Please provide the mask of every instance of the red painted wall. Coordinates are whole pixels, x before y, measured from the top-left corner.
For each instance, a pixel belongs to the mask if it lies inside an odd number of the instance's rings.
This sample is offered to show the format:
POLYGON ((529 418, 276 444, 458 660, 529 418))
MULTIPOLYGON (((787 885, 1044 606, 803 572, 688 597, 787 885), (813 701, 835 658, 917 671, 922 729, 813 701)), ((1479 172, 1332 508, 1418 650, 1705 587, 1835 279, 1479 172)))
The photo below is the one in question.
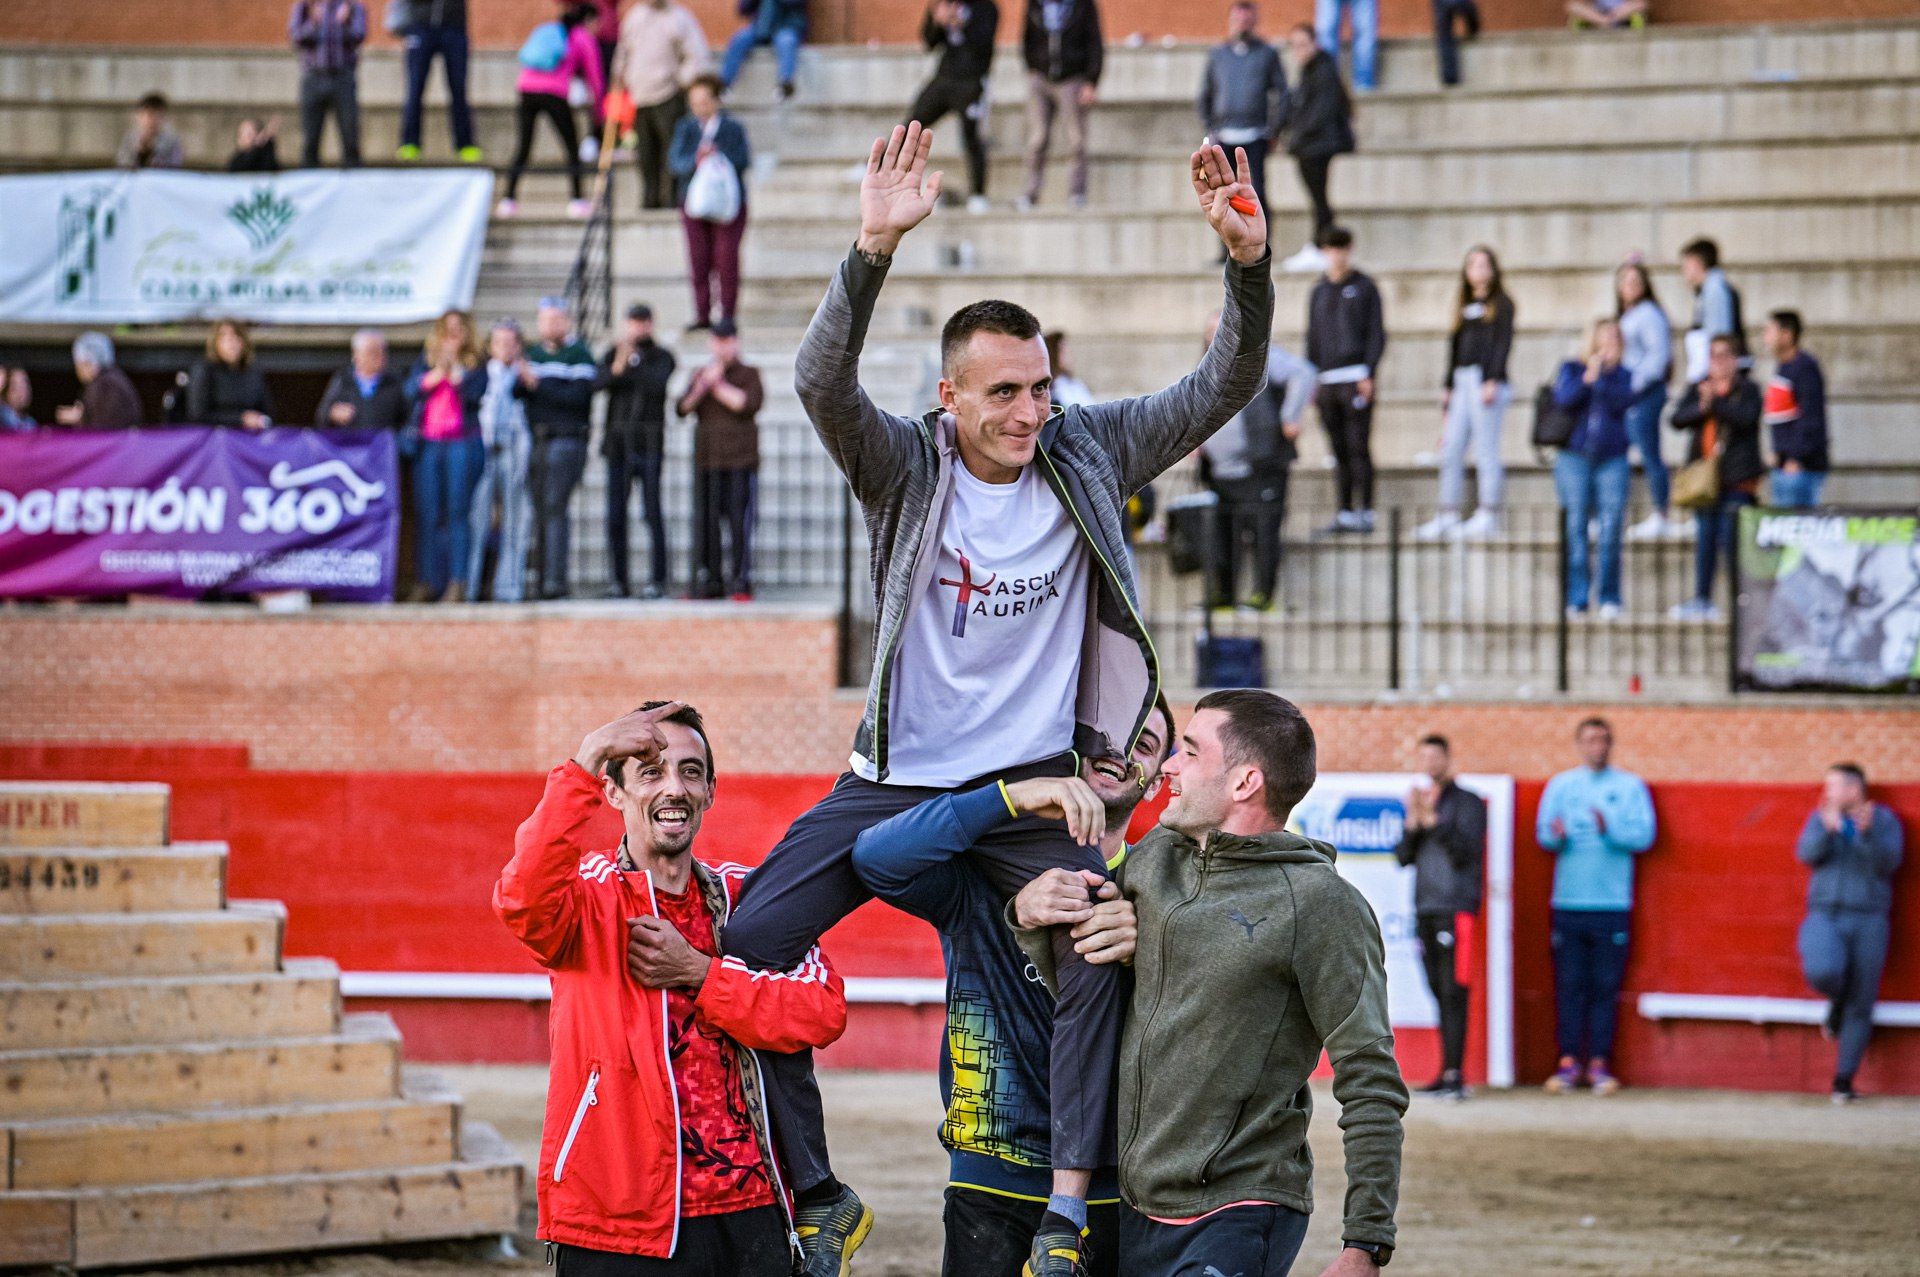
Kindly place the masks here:
MULTIPOLYGON (((252 772, 240 747, 144 745, 140 746, 0 746, 0 777, 164 781, 174 786, 173 837, 227 841, 232 848, 231 891, 237 897, 281 898, 289 907, 288 954, 331 956, 346 970, 537 971, 490 913, 490 890, 518 824, 539 796, 542 779, 528 774, 252 772)), ((1661 837, 1642 861, 1619 1064, 1629 1084, 1818 1090, 1831 1075, 1831 1049, 1812 1028, 1645 1022, 1633 1009, 1640 991, 1806 997, 1793 947, 1807 881, 1790 848, 1815 795, 1810 786, 1667 782, 1654 787, 1661 837)), ((1548 916, 1552 863, 1531 838, 1542 782, 1518 784, 1515 892, 1516 1016, 1520 1077, 1531 1082, 1551 1070, 1554 1053, 1548 916)), ((416 1059, 538 1059, 544 1056, 544 1009, 538 1005, 392 1003, 416 1059)), ((800 810, 826 790, 829 777, 722 775, 719 799, 702 833, 703 855, 757 864, 800 810)), ((844 974, 860 976, 939 976, 938 942, 925 924, 871 903, 827 934, 826 949, 844 974)), ((939 1008, 857 1007, 847 1038, 826 1055, 828 1063, 865 1067, 931 1067, 939 1038, 939 1008)), ((1920 919, 1920 871, 1907 869, 1897 881, 1895 942, 1881 993, 1885 1000, 1920 1000, 1920 946, 1910 920, 1920 919)), ((1868 1091, 1920 1093, 1920 1032, 1883 1030, 1859 1082, 1868 1091)), ((1431 1032, 1408 1031, 1400 1051, 1409 1076, 1423 1080, 1435 1067, 1431 1032)), ((1911 831, 1920 830, 1920 784, 1878 789, 1911 831)), ((1483 1073, 1482 1050, 1475 1045, 1472 1072, 1483 1073)), ((1484 1040, 1478 1006, 1473 1041, 1484 1040)))

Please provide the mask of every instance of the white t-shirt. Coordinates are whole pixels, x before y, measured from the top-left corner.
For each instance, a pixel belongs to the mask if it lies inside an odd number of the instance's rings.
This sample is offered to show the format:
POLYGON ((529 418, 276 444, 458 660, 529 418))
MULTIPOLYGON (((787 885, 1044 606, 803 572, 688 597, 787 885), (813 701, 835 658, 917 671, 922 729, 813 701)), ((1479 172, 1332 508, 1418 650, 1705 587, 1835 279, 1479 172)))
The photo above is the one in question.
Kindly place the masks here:
MULTIPOLYGON (((1082 644, 1087 615, 1090 555, 1068 512, 1032 464, 1012 484, 988 484, 955 462, 950 505, 941 528, 936 569, 924 595, 910 606, 897 642, 887 730, 888 784, 946 787, 1071 748, 1082 644)), ((875 780, 878 769, 856 753, 851 761, 856 774, 875 780)))

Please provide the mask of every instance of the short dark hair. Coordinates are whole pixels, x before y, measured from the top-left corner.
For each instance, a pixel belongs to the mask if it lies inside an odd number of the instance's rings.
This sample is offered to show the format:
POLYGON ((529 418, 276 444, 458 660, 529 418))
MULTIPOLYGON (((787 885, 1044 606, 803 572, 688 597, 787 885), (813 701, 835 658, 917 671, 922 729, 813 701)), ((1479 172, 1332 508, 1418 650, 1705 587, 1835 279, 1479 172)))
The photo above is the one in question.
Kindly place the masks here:
POLYGON ((1790 308, 1772 311, 1769 317, 1773 323, 1787 332, 1793 341, 1797 345, 1801 339, 1803 331, 1803 321, 1799 312, 1790 308))
MULTIPOLYGON (((692 730, 700 737, 705 753, 705 762, 709 784, 717 776, 710 739, 700 712, 691 705, 683 705, 681 709, 666 717, 663 721, 682 725, 692 730)), ((617 785, 624 785, 623 774, 625 759, 612 759, 607 762, 605 770, 617 785)), ((658 708, 671 702, 664 700, 650 700, 637 707, 635 713, 658 708)))
POLYGON ((1284 821, 1313 785, 1317 772, 1315 738, 1309 721, 1295 704, 1267 690, 1242 688, 1213 691, 1196 703, 1196 710, 1219 710, 1227 719, 1220 736, 1227 765, 1251 764, 1260 770, 1264 779, 1267 810, 1275 819, 1284 821))
POLYGON ((1868 780, 1863 768, 1858 764, 1847 760, 1830 765, 1828 772, 1837 772, 1848 776, 1858 784, 1864 792, 1868 787, 1868 780))
POLYGON ((1591 716, 1580 721, 1575 730, 1576 738, 1588 728, 1598 728, 1607 732, 1610 736, 1614 733, 1609 721, 1599 716, 1591 716))
POLYGON ((1724 333, 1713 336, 1710 341, 1710 349, 1724 347, 1736 355, 1740 353, 1740 342, 1734 335, 1724 333))
POLYGON ((1303 32, 1317 41, 1317 34, 1315 28, 1310 22, 1296 22, 1288 31, 1289 38, 1294 33, 1303 32))
POLYGON ((1160 711, 1165 718, 1167 727, 1161 750, 1161 759, 1163 763, 1170 757, 1174 749, 1177 736, 1177 726, 1173 712, 1163 690, 1156 694, 1154 708, 1160 711))
POLYGON ((976 333, 985 332, 1003 335, 1026 341, 1041 336, 1042 330, 1039 320, 1031 312, 1015 303, 996 299, 988 299, 969 304, 954 313, 943 327, 941 341, 942 372, 950 374, 958 354, 976 333))
POLYGON ((165 95, 157 91, 150 91, 139 98, 135 105, 135 110, 150 110, 162 112, 167 112, 170 108, 170 103, 165 95))
POLYGON ((1716 242, 1710 238, 1700 237, 1688 242, 1681 250, 1681 257, 1692 257, 1697 259, 1709 270, 1719 267, 1720 251, 1716 242))
POLYGON ((1316 240, 1316 246, 1320 248, 1351 249, 1354 241, 1350 231, 1340 226, 1331 226, 1320 232, 1316 240))
POLYGON ((724 97, 726 86, 722 78, 716 72, 708 71, 696 75, 688 84, 688 90, 698 87, 706 87, 717 100, 724 97))
POLYGON ((1431 746, 1439 749, 1444 753, 1450 754, 1450 743, 1445 736, 1437 734, 1429 734, 1422 737, 1417 744, 1421 746, 1431 746))

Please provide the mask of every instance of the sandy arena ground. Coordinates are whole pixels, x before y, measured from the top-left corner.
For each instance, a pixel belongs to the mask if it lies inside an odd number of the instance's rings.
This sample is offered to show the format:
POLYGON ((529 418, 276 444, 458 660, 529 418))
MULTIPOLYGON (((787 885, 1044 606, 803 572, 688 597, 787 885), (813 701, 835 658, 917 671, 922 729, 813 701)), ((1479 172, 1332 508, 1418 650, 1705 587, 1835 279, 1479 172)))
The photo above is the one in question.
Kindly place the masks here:
MULTIPOLYGON (((1391 1270, 1399 1277, 1487 1277, 1539 1273, 1708 1277, 1804 1274, 1905 1277, 1920 1273, 1920 1100, 1881 1100, 1836 1110, 1824 1098, 1628 1091, 1608 1100, 1529 1093, 1483 1094, 1464 1106, 1418 1102, 1410 1115, 1400 1218, 1402 1250, 1391 1270)), ((879 1223, 855 1266, 857 1277, 935 1277, 939 1269, 943 1156, 933 1137, 938 1110, 932 1075, 833 1073, 823 1077, 838 1170, 876 1209, 879 1223)), ((530 1180, 517 1258, 501 1259, 497 1247, 423 1247, 315 1259, 174 1269, 201 1277, 436 1277, 477 1271, 503 1273, 541 1270, 530 1180)), ((458 1067, 441 1069, 467 1097, 469 1114, 496 1127, 533 1163, 546 1075, 538 1068, 458 1067)), ((1315 1277, 1335 1253, 1343 1184, 1335 1104, 1322 1092, 1314 1126, 1319 1211, 1295 1275, 1315 1277)))

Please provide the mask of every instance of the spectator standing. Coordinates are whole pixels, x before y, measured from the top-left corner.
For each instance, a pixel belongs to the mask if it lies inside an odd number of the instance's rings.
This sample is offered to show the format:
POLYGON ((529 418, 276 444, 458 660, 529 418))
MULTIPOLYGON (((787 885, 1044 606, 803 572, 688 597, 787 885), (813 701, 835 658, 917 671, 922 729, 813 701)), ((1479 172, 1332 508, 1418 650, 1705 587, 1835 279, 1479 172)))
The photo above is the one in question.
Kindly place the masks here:
POLYGON ((1576 27, 1588 26, 1608 30, 1624 27, 1643 28, 1651 12, 1651 0, 1569 0, 1565 7, 1571 24, 1576 27))
POLYGON ((477 413, 485 456, 470 508, 470 549, 464 568, 468 598, 481 598, 486 553, 498 511, 499 539, 489 598, 497 602, 518 602, 523 599, 526 564, 530 548, 533 513, 528 484, 533 441, 523 401, 515 392, 525 354, 521 329, 512 319, 496 323, 489 335, 485 385, 477 413))
POLYGON ((1458 86, 1461 77, 1458 46, 1461 39, 1471 40, 1479 36, 1481 16, 1475 0, 1432 0, 1436 48, 1436 57, 1440 83, 1445 87, 1458 86))
POLYGON ((80 333, 72 344, 72 356, 76 376, 83 388, 80 402, 56 408, 56 421, 60 425, 92 430, 131 429, 145 424, 146 415, 138 394, 129 377, 116 365, 114 344, 107 335, 96 331, 80 333))
POLYGON ((748 214, 746 179, 752 161, 745 127, 722 107, 720 78, 709 74, 697 77, 688 92, 689 112, 675 128, 669 160, 670 170, 685 186, 701 164, 716 156, 732 166, 740 194, 738 212, 729 222, 713 222, 682 209, 681 218, 687 243, 694 316, 690 331, 706 329, 712 321, 713 294, 717 288, 721 318, 735 320, 740 279, 740 251, 748 214))
POLYGON ((467 95, 469 43, 467 0, 412 0, 409 23, 401 32, 404 50, 405 92, 398 159, 403 162, 416 162, 421 156, 423 98, 434 58, 440 57, 448 90, 451 131, 458 158, 465 163, 480 163, 485 155, 476 142, 473 115, 467 95))
POLYGON ((189 424, 238 428, 259 432, 274 425, 274 401, 262 369, 258 365, 248 326, 236 320, 225 319, 216 321, 208 334, 203 358, 190 369, 187 391, 187 419, 189 424))
POLYGON ((1551 942, 1554 960, 1559 1062, 1545 1089, 1561 1095, 1587 1082, 1596 1096, 1612 1095, 1620 1086, 1612 1065, 1619 996, 1624 985, 1629 947, 1636 857, 1651 848, 1656 834, 1655 812, 1647 786, 1639 776, 1610 766, 1613 737, 1609 723, 1593 717, 1579 724, 1575 740, 1583 765, 1552 777, 1542 797, 1535 831, 1541 848, 1556 856, 1552 897, 1551 942))
POLYGON ((1818 506, 1829 466, 1829 444, 1824 376, 1819 360, 1802 348, 1803 323, 1797 310, 1773 311, 1763 332, 1763 340, 1776 367, 1763 396, 1763 420, 1771 429, 1774 464, 1770 480, 1770 505, 1785 508, 1809 508, 1818 506))
POLYGON ((464 311, 447 311, 433 326, 420 359, 407 383, 413 409, 408 430, 410 447, 415 451, 414 489, 417 517, 418 578, 413 601, 461 602, 466 598, 470 550, 471 511, 485 456, 477 413, 488 382, 470 317, 464 311))
POLYGON ((319 167, 322 136, 329 111, 333 114, 340 140, 343 166, 358 167, 361 161, 357 73, 360 48, 367 36, 367 14, 362 0, 294 0, 289 22, 289 37, 300 63, 299 108, 303 136, 301 163, 306 168, 319 167))
POLYGON ((1289 96, 1284 64, 1280 52, 1257 35, 1258 8, 1251 0, 1240 0, 1229 7, 1227 41, 1210 50, 1196 106, 1206 135, 1231 153, 1236 146, 1245 150, 1258 201, 1266 208, 1266 164, 1270 146, 1279 139, 1288 117, 1289 96))
POLYGON ((536 514, 535 534, 540 575, 540 598, 551 600, 568 597, 570 530, 568 510, 570 499, 584 472, 598 366, 590 350, 573 335, 572 317, 566 301, 550 296, 541 300, 536 320, 537 343, 521 364, 516 392, 524 402, 533 437, 532 485, 536 514))
POLYGON ((625 87, 636 106, 636 160, 641 179, 643 209, 666 209, 676 205, 674 179, 667 162, 675 129, 687 112, 686 86, 707 69, 712 54, 703 31, 693 13, 675 0, 635 0, 622 20, 611 80, 625 87))
POLYGON ((1705 376, 1710 342, 1713 337, 1726 336, 1732 338, 1742 369, 1750 368, 1751 362, 1745 333, 1740 293, 1732 286, 1720 264, 1720 254, 1716 241, 1699 237, 1683 247, 1680 262, 1682 276, 1694 294, 1693 313, 1685 341, 1687 381, 1696 383, 1705 376))
POLYGON ((724 88, 731 88, 754 49, 771 44, 776 56, 779 98, 784 102, 794 95, 799 52, 807 31, 807 0, 739 0, 739 10, 746 22, 730 41, 725 52, 720 75, 724 88))
POLYGON ((1499 534, 1505 481, 1502 447, 1504 416, 1511 397, 1507 369, 1514 331, 1515 305, 1504 289, 1498 257, 1485 245, 1470 249, 1463 264, 1442 397, 1444 421, 1440 481, 1440 508, 1435 518, 1416 530, 1416 537, 1432 540, 1451 535, 1473 540, 1499 534), (1469 518, 1462 520, 1466 459, 1470 450, 1476 459, 1478 507, 1469 518))
POLYGON ((1567 615, 1582 616, 1596 593, 1600 619, 1614 620, 1622 611, 1621 569, 1623 524, 1630 481, 1625 414, 1632 397, 1631 376, 1622 364, 1624 352, 1619 324, 1602 318, 1590 330, 1584 360, 1564 360, 1554 382, 1554 403, 1577 418, 1572 434, 1555 459, 1554 482, 1565 520, 1567 555, 1567 615), (1597 521, 1598 581, 1591 560, 1590 526, 1597 521))
MULTIPOLYGON (((1241 562, 1250 555, 1253 567, 1247 607, 1255 611, 1271 610, 1276 592, 1288 484, 1306 409, 1314 394, 1317 374, 1312 364, 1274 343, 1268 347, 1265 384, 1249 403, 1200 446, 1201 480, 1217 497, 1209 606, 1228 608, 1238 605, 1241 562)), ((1217 312, 1209 321, 1206 342, 1211 347, 1220 320, 1217 312)))
POLYGON ((1314 24, 1317 42, 1337 62, 1340 53, 1342 19, 1346 19, 1352 40, 1353 60, 1353 84, 1356 91, 1369 92, 1376 88, 1379 12, 1379 0, 1314 0, 1314 24))
POLYGON ((281 167, 277 152, 277 132, 280 119, 276 116, 264 122, 255 117, 244 118, 237 126, 235 148, 229 157, 226 167, 228 172, 279 172, 281 167))
POLYGON ((1733 556, 1739 508, 1756 504, 1765 466, 1760 443, 1761 393, 1740 367, 1736 344, 1731 337, 1719 336, 1712 340, 1707 377, 1680 393, 1671 418, 1673 428, 1690 432, 1688 463, 1712 460, 1716 479, 1714 490, 1696 510, 1695 597, 1671 610, 1673 620, 1718 621, 1721 613, 1713 601, 1713 585, 1719 561, 1733 556))
POLYGON ((517 190, 531 153, 535 126, 542 116, 551 124, 562 148, 568 172, 570 196, 568 216, 581 220, 590 215, 593 206, 584 197, 582 164, 575 118, 568 96, 575 78, 584 80, 595 103, 600 101, 605 91, 599 48, 589 24, 594 10, 569 0, 556 0, 559 16, 537 26, 520 48, 516 114, 516 149, 507 175, 505 194, 496 207, 496 216, 511 217, 518 213, 517 190))
POLYGON ((0 368, 0 430, 22 432, 36 429, 38 424, 31 416, 31 385, 28 371, 22 367, 0 368))
POLYGON ((1646 477, 1650 507, 1648 516, 1628 531, 1629 540, 1655 540, 1691 535, 1691 525, 1674 517, 1671 508, 1671 475, 1663 456, 1660 425, 1666 404, 1672 361, 1672 331, 1668 316, 1658 300, 1645 265, 1636 258, 1623 263, 1615 273, 1616 318, 1622 333, 1625 365, 1630 374, 1633 398, 1626 415, 1629 444, 1639 455, 1646 477))
POLYGON ((665 437, 665 410, 668 384, 677 367, 673 354, 655 341, 653 310, 642 303, 628 309, 623 334, 602 359, 597 386, 608 391, 602 449, 607 466, 606 528, 611 572, 610 597, 628 597, 633 593, 630 574, 629 505, 634 484, 638 483, 649 540, 650 574, 638 597, 651 600, 663 597, 668 586, 669 552, 662 499, 661 478, 665 437))
POLYGON ((1827 770, 1821 803, 1805 822, 1796 846, 1797 859, 1812 868, 1807 914, 1799 932, 1798 945, 1805 981, 1831 1001, 1822 1034, 1840 1044, 1831 1095, 1836 1104, 1856 1100, 1855 1077, 1871 1039, 1874 1008, 1891 938, 1892 879, 1903 858, 1903 830, 1893 810, 1872 801, 1864 771, 1856 764, 1840 762, 1827 770))
POLYGON ((170 106, 167 98, 159 92, 148 92, 136 103, 132 125, 122 138, 117 151, 116 166, 122 169, 179 169, 185 165, 184 147, 180 136, 172 128, 169 120, 170 106))
POLYGON ((970 193, 967 206, 970 213, 985 213, 990 207, 987 196, 988 158, 982 130, 986 108, 987 79, 990 74, 999 17, 997 0, 930 0, 922 25, 922 39, 928 49, 940 51, 934 75, 920 91, 908 112, 907 121, 930 128, 949 113, 957 114, 968 167, 970 193))
POLYGON ((1310 293, 1306 331, 1306 358, 1319 371, 1315 402, 1335 459, 1339 510, 1327 533, 1371 533, 1374 529, 1374 468, 1369 448, 1378 365, 1388 342, 1378 288, 1367 275, 1351 267, 1352 235, 1343 228, 1333 227, 1320 236, 1319 247, 1326 263, 1325 273, 1310 293))
POLYGON ((1055 119, 1062 117, 1070 158, 1069 198, 1072 208, 1084 208, 1088 198, 1088 117, 1095 102, 1104 59, 1104 45, 1097 0, 1028 0, 1023 39, 1023 53, 1029 81, 1026 187, 1018 203, 1022 210, 1032 209, 1039 201, 1055 119))
POLYGON ((1054 330, 1044 335, 1043 339, 1047 348, 1052 378, 1050 385, 1050 396, 1052 403, 1064 407, 1093 405, 1096 401, 1085 381, 1077 375, 1067 353, 1069 348, 1067 334, 1062 330, 1054 330))
POLYGON ((315 414, 314 425, 319 428, 399 431, 406 426, 411 410, 403 383, 391 370, 387 339, 379 329, 364 328, 352 335, 350 365, 332 374, 315 414))
POLYGON ((1296 87, 1290 98, 1289 146, 1313 209, 1314 230, 1306 246, 1281 264, 1284 270, 1303 273, 1321 271, 1326 264, 1318 241, 1335 228, 1335 214, 1328 197, 1331 163, 1336 156, 1355 151, 1356 142, 1351 123, 1352 106, 1332 56, 1316 44, 1312 28, 1300 23, 1289 34, 1289 49, 1296 62, 1296 87))
POLYGON ((759 460, 757 415, 765 399, 760 372, 740 360, 738 331, 730 319, 715 321, 709 337, 712 361, 696 373, 677 403, 679 414, 697 417, 695 440, 695 528, 697 540, 693 597, 752 600, 752 550, 759 460), (727 552, 723 563, 721 540, 725 529, 727 552))
POLYGON ((1470 1002, 1470 972, 1463 969, 1471 949, 1465 938, 1472 933, 1482 900, 1488 805, 1482 797, 1456 784, 1448 739, 1429 734, 1418 745, 1419 769, 1428 782, 1410 791, 1406 800, 1404 834, 1395 852, 1399 864, 1414 868, 1416 929, 1427 981, 1438 1007, 1442 1042, 1442 1072, 1419 1092, 1457 1101, 1468 1097, 1463 1071, 1470 1002))

